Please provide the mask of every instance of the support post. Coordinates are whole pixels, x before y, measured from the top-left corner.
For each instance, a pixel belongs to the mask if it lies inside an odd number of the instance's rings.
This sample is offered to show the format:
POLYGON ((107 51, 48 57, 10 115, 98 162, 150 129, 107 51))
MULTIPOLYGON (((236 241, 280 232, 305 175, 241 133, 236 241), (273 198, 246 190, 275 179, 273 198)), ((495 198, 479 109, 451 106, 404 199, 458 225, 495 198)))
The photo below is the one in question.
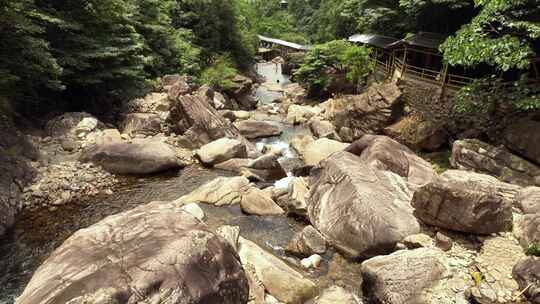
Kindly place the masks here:
POLYGON ((402 60, 403 65, 401 71, 400 79, 402 79, 405 72, 407 66, 406 62, 408 50, 407 45, 405 45, 405 48, 403 58, 403 62, 402 60))
POLYGON ((445 63, 443 68, 441 80, 441 91, 440 95, 439 100, 441 100, 445 93, 446 85, 448 74, 448 63, 445 63))

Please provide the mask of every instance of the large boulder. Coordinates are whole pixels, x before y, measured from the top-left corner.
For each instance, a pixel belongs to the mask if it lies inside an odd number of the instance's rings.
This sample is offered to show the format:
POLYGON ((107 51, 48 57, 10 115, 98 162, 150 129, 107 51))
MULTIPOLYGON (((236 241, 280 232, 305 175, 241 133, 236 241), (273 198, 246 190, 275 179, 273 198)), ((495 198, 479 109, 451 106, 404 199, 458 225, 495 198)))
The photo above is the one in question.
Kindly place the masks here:
POLYGON ((519 186, 503 182, 492 176, 471 171, 457 170, 447 170, 439 176, 453 183, 461 185, 463 187, 472 189, 473 188, 479 191, 491 191, 502 197, 514 202, 517 207, 516 197, 523 190, 519 186))
POLYGON ((216 165, 215 168, 223 170, 237 172, 250 179, 249 180, 266 182, 271 181, 278 180, 287 176, 287 174, 278 160, 282 157, 279 153, 269 153, 254 159, 232 159, 216 165))
POLYGON ((420 220, 430 225, 456 231, 479 234, 488 234, 512 230, 512 201, 495 190, 491 188, 487 188, 483 189, 471 183, 469 184, 455 183, 449 180, 442 179, 431 182, 419 188, 414 194, 412 204, 415 209, 413 214, 420 220))
POLYGON ((274 202, 270 195, 266 194, 264 191, 254 187, 252 187, 244 193, 243 192, 240 204, 242 211, 248 214, 255 215, 265 216, 266 215, 279 215, 284 214, 284 210, 274 202))
POLYGON ((315 141, 314 137, 310 135, 297 135, 292 138, 289 143, 291 148, 297 153, 300 155, 304 155, 305 152, 308 145, 315 141))
POLYGON ((524 291, 525 296, 531 303, 536 304, 540 304, 540 257, 528 257, 524 258, 517 263, 513 269, 512 276, 519 284, 519 289, 524 291))
POLYGON ((407 236, 419 233, 419 224, 413 214, 413 210, 410 204, 411 195, 403 179, 390 172, 378 170, 362 162, 359 157, 347 152, 338 152, 322 162, 319 166, 312 170, 312 175, 309 192, 307 197, 309 218, 314 227, 333 245, 350 257, 369 257, 391 251, 399 241, 407 236))
POLYGON ((129 135, 133 137, 138 134, 149 135, 158 135, 161 131, 161 124, 162 120, 158 114, 146 113, 131 113, 127 114, 122 123, 122 132, 129 135))
POLYGON ((124 113, 151 113, 160 115, 160 117, 166 117, 170 106, 170 102, 167 93, 160 93, 154 92, 148 94, 143 98, 135 99, 128 102, 123 106, 122 111, 124 113))
POLYGON ((246 139, 253 139, 270 137, 279 136, 282 132, 279 127, 274 124, 268 122, 252 120, 245 120, 239 121, 234 123, 234 125, 246 139))
POLYGON ((402 109, 401 96, 402 95, 398 87, 391 83, 370 86, 366 92, 360 95, 351 95, 332 99, 324 103, 322 107, 325 109, 325 117, 334 124, 340 133, 342 128, 346 128, 352 133, 351 140, 355 140, 366 134, 375 134, 379 133, 386 127, 395 121, 396 117, 400 114, 402 109))
POLYGON ((321 138, 317 140, 308 144, 307 145, 302 155, 305 161, 306 165, 311 166, 317 165, 321 161, 327 158, 334 153, 342 151, 346 149, 350 144, 343 143, 333 140, 326 138, 321 138))
POLYGON ((344 289, 344 288, 337 286, 333 286, 323 291, 314 301, 314 304, 362 304, 364 303, 360 298, 353 293, 344 289))
POLYGON ((222 138, 217 140, 203 146, 196 152, 197 155, 203 164, 208 165, 213 165, 221 163, 234 158, 247 158, 247 149, 244 143, 238 140, 226 138, 222 138))
POLYGON ((229 178, 225 177, 220 177, 198 188, 192 192, 182 197, 175 201, 177 203, 187 204, 188 203, 203 203, 218 206, 227 206, 241 203, 243 194, 247 192, 251 187, 250 182, 244 177, 233 177, 229 178))
POLYGON ((316 295, 316 286, 313 282, 278 258, 258 246, 254 243, 244 238, 240 237, 238 243, 238 251, 241 261, 245 268, 252 268, 258 280, 271 295, 283 303, 298 304, 302 304, 316 295))
POLYGON ((297 233, 289 243, 287 247, 287 251, 302 256, 310 256, 314 254, 323 254, 326 252, 327 248, 326 240, 323 237, 313 226, 306 226, 301 232, 297 233))
POLYGON ((453 167, 464 170, 470 170, 482 173, 493 175, 503 181, 517 184, 523 186, 529 186, 540 185, 540 167, 522 158, 511 153, 503 147, 495 147, 481 141, 474 139, 467 139, 454 142, 450 163, 453 167))
POLYGON ((319 114, 322 110, 318 107, 306 106, 297 105, 293 104, 294 105, 289 106, 287 113, 287 122, 294 125, 307 123, 311 118, 319 114))
POLYGON ((447 274, 448 270, 445 262, 443 252, 428 248, 418 248, 420 249, 399 251, 389 255, 375 257, 363 262, 361 268, 363 280, 364 290, 369 291, 371 297, 375 298, 380 303, 390 304, 439 303, 435 298, 431 298, 430 289, 438 285, 447 274))
POLYGON ((540 147, 538 144, 540 141, 540 134, 536 131, 540 129, 540 121, 536 118, 531 118, 527 119, 521 119, 517 120, 506 128, 502 133, 502 139, 506 147, 511 150, 527 159, 528 159, 539 165, 540 165, 540 147))
POLYGON ((517 225, 517 229, 516 229, 521 246, 526 249, 531 245, 535 245, 540 246, 540 213, 536 214, 530 214, 522 216, 519 220, 517 225))
POLYGON ((288 214, 301 217, 303 218, 307 217, 307 207, 306 196, 309 190, 306 182, 304 178, 300 177, 294 177, 290 182, 285 193, 278 198, 278 204, 287 210, 288 214))
POLYGON ((190 303, 197 304, 218 303, 228 304, 247 303, 249 290, 248 283, 238 256, 231 245, 224 239, 211 232, 208 227, 193 216, 173 204, 156 202, 146 205, 109 217, 87 229, 79 230, 61 245, 37 270, 23 293, 17 300, 18 304, 56 303, 60 304, 107 303, 172 303, 181 304, 190 303))
POLYGON ((45 128, 48 135, 55 137, 77 136, 81 136, 83 134, 88 134, 94 130, 103 128, 103 124, 96 118, 89 114, 84 112, 68 112, 54 118, 48 121, 45 128))
POLYGON ((285 85, 283 88, 284 94, 287 100, 294 104, 300 104, 304 103, 308 95, 306 89, 297 83, 290 83, 292 84, 285 85))
POLYGON ((187 76, 171 75, 173 77, 163 78, 163 88, 167 93, 169 101, 175 101, 181 96, 190 94, 196 91, 198 87, 194 82, 192 77, 187 76))
POLYGON ((107 171, 114 174, 148 174, 160 172, 181 167, 184 165, 179 160, 174 149, 159 138, 135 139, 131 142, 126 142, 122 140, 118 131, 110 129, 103 133, 97 140, 95 144, 86 148, 80 156, 80 160, 84 162, 91 162, 102 167, 107 171))
POLYGON ((517 194, 515 198, 517 207, 521 209, 524 214, 531 214, 540 213, 540 187, 525 187, 527 188, 520 189, 517 194))
POLYGON ((448 136, 444 129, 440 125, 430 121, 420 119, 413 116, 407 116, 383 130, 385 134, 412 148, 419 150, 435 151, 445 144, 448 136))
POLYGON ((195 93, 195 95, 197 95, 208 100, 211 105, 217 110, 231 109, 235 108, 231 103, 225 96, 206 85, 204 85, 198 89, 195 93))
POLYGON ((173 130, 178 134, 183 134, 185 144, 192 145, 188 148, 198 148, 213 141, 224 137, 236 139, 243 141, 249 147, 254 148, 246 139, 241 136, 240 131, 233 126, 232 123, 219 114, 209 103, 207 99, 199 96, 186 95, 182 95, 171 102, 171 111, 168 120, 173 130))
POLYGON ((432 167, 430 163, 417 156, 415 153, 405 146, 390 138, 385 136, 369 135, 365 135, 351 145, 345 150, 359 156, 362 161, 380 170, 387 170, 406 178, 409 183, 414 186, 421 186, 437 178, 437 174, 432 167))
POLYGON ((247 77, 240 75, 236 75, 232 80, 232 85, 226 92, 227 94, 235 99, 242 110, 252 110, 256 108, 257 104, 257 100, 254 98, 252 90, 253 86, 253 80, 247 77))
POLYGON ((329 121, 321 120, 317 118, 314 118, 310 120, 309 125, 312 132, 317 138, 326 138, 338 141, 341 141, 341 137, 337 134, 335 126, 330 122, 329 121))

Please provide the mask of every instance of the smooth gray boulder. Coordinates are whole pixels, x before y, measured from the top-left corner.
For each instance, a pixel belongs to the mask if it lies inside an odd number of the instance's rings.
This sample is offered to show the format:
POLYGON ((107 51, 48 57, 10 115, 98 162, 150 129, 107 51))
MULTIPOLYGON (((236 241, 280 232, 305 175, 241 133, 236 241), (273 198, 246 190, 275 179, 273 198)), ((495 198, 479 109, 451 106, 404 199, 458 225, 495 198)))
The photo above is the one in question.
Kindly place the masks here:
POLYGON ((394 140, 386 136, 370 135, 365 135, 353 143, 345 150, 359 156, 362 161, 377 169, 390 171, 406 179, 410 185, 418 187, 438 178, 437 174, 432 167, 430 163, 421 158, 408 148, 394 140))
POLYGON ((243 194, 241 199, 240 204, 242 211, 248 214, 253 215, 267 216, 272 215, 280 215, 285 213, 283 209, 276 204, 272 199, 270 195, 267 195, 264 191, 254 187, 252 187, 243 194))
POLYGON ((450 161, 452 166, 457 169, 468 170, 492 175, 498 178, 502 181, 515 184, 522 186, 531 186, 540 185, 540 167, 518 156, 513 154, 503 147, 496 147, 475 139, 468 139, 464 140, 459 140, 454 142, 450 161))
POLYGON ((215 168, 228 171, 237 172, 253 181, 258 181, 267 182, 281 179, 287 176, 287 174, 278 160, 282 157, 280 153, 269 153, 255 159, 239 158, 235 158, 216 165, 215 168))
POLYGON ((528 214, 521 217, 518 222, 516 231, 518 232, 517 235, 521 245, 524 249, 530 248, 528 247, 532 245, 540 246, 540 213, 535 214, 528 214))
POLYGON ((337 133, 335 126, 329 121, 323 120, 316 118, 314 118, 310 120, 309 125, 312 132, 317 138, 326 138, 338 141, 342 141, 340 137, 337 133))
POLYGON ((219 114, 210 104, 209 100, 200 96, 185 95, 181 95, 171 101, 170 114, 168 120, 171 130, 178 134, 182 134, 184 144, 191 148, 196 149, 215 140, 226 137, 239 140, 244 142, 248 150, 255 150, 255 147, 241 135, 239 130, 234 127, 231 122, 219 114))
POLYGON ((67 112, 48 121, 45 128, 47 134, 53 137, 78 136, 81 134, 87 134, 97 129, 103 129, 103 124, 98 119, 91 115, 87 113, 83 112, 67 112))
POLYGON ((512 273, 512 277, 518 282, 520 290, 525 290, 524 294, 527 299, 533 304, 540 304, 540 257, 527 257, 519 261, 514 267, 512 273))
POLYGON ((531 214, 540 213, 540 187, 528 187, 522 189, 518 191, 516 197, 515 196, 516 201, 516 205, 522 210, 524 214, 531 214))
POLYGON ((344 288, 337 286, 332 286, 322 292, 320 296, 319 296, 314 300, 314 304, 363 304, 364 302, 357 296, 351 292, 344 289, 344 288))
POLYGON ((340 136, 343 132, 342 140, 353 141, 361 137, 366 134, 378 134, 386 127, 393 123, 402 111, 403 105, 401 96, 403 95, 397 85, 393 83, 384 83, 386 84, 373 85, 368 88, 365 93, 358 95, 348 95, 328 100, 320 106, 324 109, 325 118, 331 122, 339 132, 340 136), (347 130, 346 132, 341 130, 347 130))
POLYGON ((421 248, 413 250, 402 250, 386 256, 378 256, 362 262, 361 270, 363 279, 363 289, 369 291, 369 295, 382 303, 390 304, 437 303, 435 298, 432 299, 428 291, 431 288, 436 286, 446 276, 448 271, 444 258, 444 254, 440 251, 428 248, 421 248))
POLYGON ((197 150, 196 154, 203 164, 208 165, 213 165, 221 163, 234 158, 247 158, 247 149, 244 143, 240 141, 235 139, 226 138, 222 138, 207 144, 203 146, 197 150))
POLYGON ((368 257, 391 252, 397 243, 407 236, 419 233, 419 223, 413 215, 413 210, 410 204, 411 194, 404 180, 399 176, 390 172, 378 170, 362 162, 359 157, 347 152, 337 152, 322 162, 319 166, 313 169, 310 184, 310 190, 307 196, 309 218, 314 227, 324 236, 329 243, 351 257, 368 257))
POLYGON ((190 214, 171 203, 155 202, 109 217, 98 223, 77 232, 64 242, 37 270, 21 296, 16 300, 16 304, 30 304, 47 303, 51 304, 116 303, 120 304, 135 303, 207 304, 211 303, 230 304, 248 303, 249 286, 239 258, 233 247, 224 239, 210 231, 208 227, 190 214))
POLYGON ((140 139, 135 139, 131 142, 127 142, 122 140, 117 130, 106 130, 97 140, 95 144, 85 148, 80 157, 81 162, 91 162, 102 167, 107 171, 114 174, 151 174, 181 167, 186 165, 181 163, 177 157, 175 150, 169 145, 165 143, 158 138, 140 139))
POLYGON ((350 144, 343 143, 333 140, 326 138, 321 138, 317 140, 308 144, 307 145, 302 155, 305 161, 306 165, 310 166, 314 166, 334 153, 345 150, 350 144))
POLYGON ((437 181, 431 182, 417 189, 412 200, 412 205, 414 208, 414 215, 423 222, 430 225, 451 230, 476 234, 488 234, 512 230, 512 201, 502 195, 493 189, 489 188, 482 189, 475 187, 473 183, 469 185, 454 182, 442 179, 437 181))
POLYGON ((161 124, 162 120, 158 114, 146 113, 131 113, 126 115, 122 123, 122 133, 127 134, 133 137, 138 134, 149 135, 158 135, 161 131, 161 124))
POLYGON ((293 304, 302 304, 316 295, 316 285, 304 275, 288 265, 280 259, 264 250, 254 243, 244 238, 240 237, 238 243, 238 251, 241 261, 245 268, 251 268, 257 278, 257 281, 261 283, 270 295, 282 302, 293 304))
POLYGON ((236 204, 239 204, 242 199, 242 195, 251 188, 250 182, 244 177, 219 177, 200 187, 188 194, 183 196, 174 202, 184 204, 196 202, 197 203, 203 203, 218 206, 228 206, 236 204))
POLYGON ((243 121, 238 121, 234 123, 234 125, 246 139, 253 139, 270 137, 279 136, 282 132, 279 127, 271 123, 263 121, 249 120, 241 120, 243 121))
POLYGON ((287 247, 287 251, 297 255, 304 256, 310 256, 314 254, 323 254, 326 252, 327 248, 326 240, 324 238, 313 226, 309 225, 304 228, 301 232, 297 233, 289 243, 287 247))

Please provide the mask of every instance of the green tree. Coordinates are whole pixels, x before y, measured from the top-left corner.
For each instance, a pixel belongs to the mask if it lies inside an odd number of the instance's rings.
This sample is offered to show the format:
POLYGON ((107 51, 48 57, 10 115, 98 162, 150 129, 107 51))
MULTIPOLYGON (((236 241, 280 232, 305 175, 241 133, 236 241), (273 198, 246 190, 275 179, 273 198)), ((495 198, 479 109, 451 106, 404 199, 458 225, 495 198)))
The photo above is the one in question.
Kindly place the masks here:
POLYGON ((252 61, 254 54, 254 45, 250 45, 250 41, 254 43, 247 35, 243 35, 240 26, 240 18, 235 10, 240 7, 231 0, 177 0, 172 15, 172 23, 175 28, 183 28, 191 30, 194 35, 194 43, 201 48, 203 58, 208 65, 214 56, 219 53, 230 53, 237 64, 243 68, 247 68, 252 61))
POLYGON ((469 66, 475 66, 481 64, 487 64, 498 68, 503 71, 507 71, 513 68, 523 69, 529 67, 529 58, 539 51, 538 42, 540 35, 540 23, 538 19, 540 12, 540 2, 536 0, 476 0, 476 4, 481 10, 479 14, 452 37, 450 37, 442 47, 446 61, 452 65, 469 66))
POLYGON ((324 44, 318 45, 308 52, 304 59, 303 63, 294 75, 296 80, 309 90, 310 94, 317 95, 325 92, 337 76, 345 74, 349 82, 354 85, 358 85, 361 79, 369 74, 372 70, 373 66, 370 57, 370 50, 362 46, 357 46, 342 40, 336 40, 324 44))
POLYGON ((120 97, 127 92, 135 92, 134 88, 140 88, 145 79, 144 63, 147 58, 143 57, 144 39, 135 29, 132 18, 137 5, 129 0, 98 0, 76 1, 55 0, 51 1, 40 0, 35 3, 50 15, 55 17, 54 21, 48 24, 46 37, 50 44, 51 50, 62 69, 61 81, 66 85, 69 96, 84 99, 100 99, 105 96, 114 97, 120 97))
POLYGON ((38 10, 32 0, 5 0, 0 7, 0 95, 13 98, 23 96, 33 99, 38 88, 44 88, 63 89, 58 79, 62 70, 51 53, 49 46, 44 36, 44 29, 42 24, 50 18, 38 10))
POLYGON ((236 75, 238 73, 229 57, 223 56, 218 56, 213 62, 210 66, 203 71, 200 78, 200 82, 207 85, 216 90, 221 90, 223 91, 231 88, 234 84, 232 80, 236 75))
POLYGON ((144 40, 143 55, 145 59, 145 70, 148 77, 157 77, 165 74, 176 73, 188 73, 192 74, 199 72, 199 56, 200 50, 192 46, 191 41, 193 37, 190 31, 185 29, 173 29, 170 17, 172 10, 176 4, 176 0, 137 0, 134 19, 136 32, 143 36, 144 40))

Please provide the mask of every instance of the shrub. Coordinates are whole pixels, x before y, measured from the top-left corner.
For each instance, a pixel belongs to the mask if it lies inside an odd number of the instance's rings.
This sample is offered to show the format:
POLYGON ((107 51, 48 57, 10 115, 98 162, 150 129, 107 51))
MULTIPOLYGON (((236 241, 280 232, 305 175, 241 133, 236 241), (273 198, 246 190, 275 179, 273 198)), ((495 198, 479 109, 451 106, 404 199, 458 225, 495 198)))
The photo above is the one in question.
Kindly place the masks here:
POLYGON ((326 91, 332 82, 339 75, 346 74, 348 80, 352 85, 357 85, 373 70, 373 66, 370 56, 370 50, 363 46, 356 46, 345 41, 338 40, 315 46, 312 50, 307 53, 302 64, 295 74, 296 80, 305 87, 307 88, 311 95, 317 95, 326 91))
POLYGON ((200 77, 200 82, 207 85, 216 90, 227 90, 232 88, 233 84, 232 80, 237 73, 237 71, 229 57, 225 56, 220 56, 215 59, 211 65, 203 71, 200 77))
POLYGON ((527 248, 526 253, 528 255, 530 255, 540 257, 540 244, 536 243, 537 244, 532 244, 527 248))

